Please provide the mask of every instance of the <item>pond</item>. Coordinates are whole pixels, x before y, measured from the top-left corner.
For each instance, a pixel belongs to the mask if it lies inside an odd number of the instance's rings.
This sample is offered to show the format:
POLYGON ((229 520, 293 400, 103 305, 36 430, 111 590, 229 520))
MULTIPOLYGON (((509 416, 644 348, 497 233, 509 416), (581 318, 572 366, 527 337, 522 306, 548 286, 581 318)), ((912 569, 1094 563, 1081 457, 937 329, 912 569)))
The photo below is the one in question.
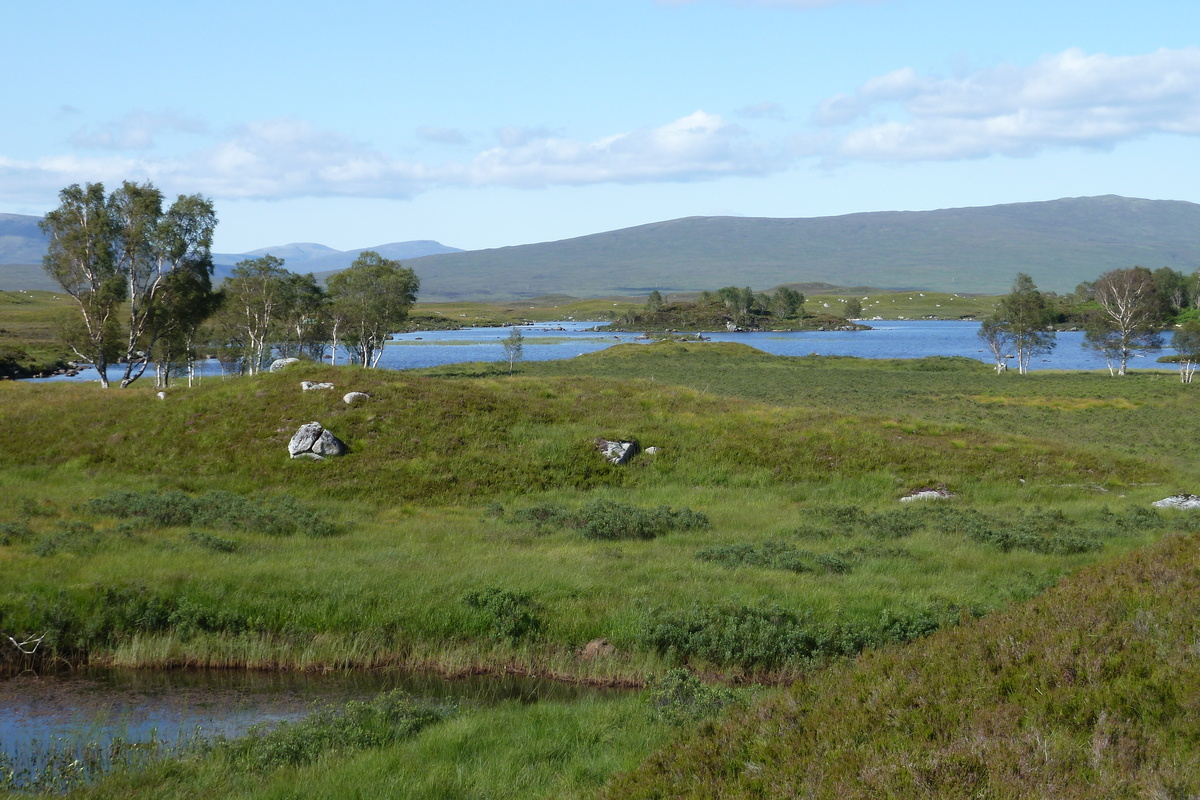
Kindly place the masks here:
POLYGON ((195 737, 238 736, 254 725, 298 720, 320 707, 355 700, 368 700, 385 691, 400 689, 431 702, 486 705, 506 701, 530 703, 545 700, 572 700, 614 692, 541 679, 507 675, 448 680, 433 675, 393 670, 320 674, 279 672, 215 671, 88 670, 48 675, 25 674, 0 680, 0 786, 4 786, 4 769, 16 772, 18 788, 34 774, 63 762, 81 761, 85 747, 103 754, 116 739, 128 744, 154 742, 167 751, 186 744, 195 737))
MULTIPOLYGON (((873 329, 860 331, 750 332, 743 333, 715 332, 703 334, 713 341, 740 342, 775 355, 793 356, 820 355, 853 356, 868 358, 917 358, 929 356, 962 356, 992 363, 991 356, 977 336, 978 322, 935 320, 906 320, 902 321, 866 321, 873 329)), ((387 345, 379 367, 402 370, 473 361, 497 362, 506 360, 502 343, 509 334, 510 328, 471 328, 454 331, 431 331, 397 334, 387 345)), ((622 343, 639 341, 640 332, 607 332, 597 328, 607 323, 594 321, 562 321, 519 326, 524 338, 523 361, 567 359, 622 343)), ((1076 330, 1057 334, 1057 347, 1050 353, 1033 359, 1030 369, 1106 370, 1102 356, 1083 348, 1084 334, 1076 330)), ((1158 353, 1133 358, 1130 369, 1172 369, 1176 366, 1157 362, 1158 353)), ((221 365, 213 359, 201 363, 202 375, 221 375, 221 365)), ((87 369, 75 377, 59 376, 35 380, 95 380, 95 374, 87 369)), ((122 370, 114 366, 108 373, 116 380, 122 370)), ((1174 354, 1168 346, 1160 354, 1174 354)), ((152 373, 142 380, 153 380, 152 373)))

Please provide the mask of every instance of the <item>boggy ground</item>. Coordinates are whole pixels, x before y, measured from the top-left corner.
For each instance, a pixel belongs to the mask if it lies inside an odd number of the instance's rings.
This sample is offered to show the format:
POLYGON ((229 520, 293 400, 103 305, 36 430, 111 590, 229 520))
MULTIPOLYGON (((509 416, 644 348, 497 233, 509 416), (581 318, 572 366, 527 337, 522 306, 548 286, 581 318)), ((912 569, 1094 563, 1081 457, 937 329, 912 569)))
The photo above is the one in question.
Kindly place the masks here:
MULTIPOLYGON (((1104 564, 1163 538, 1191 542, 1189 517, 1150 511, 1148 502, 1194 485, 1195 469, 1175 444, 1190 436, 1192 394, 1168 373, 1115 379, 1093 375, 994 376, 984 364, 948 359, 897 362, 769 357, 736 345, 663 343, 561 362, 523 365, 518 377, 499 377, 486 365, 448 367, 422 375, 312 366, 174 391, 158 402, 149 388, 106 392, 93 385, 0 384, 0 415, 7 436, 0 463, 0 631, 20 637, 46 634, 40 655, 77 663, 313 669, 413 666, 453 673, 517 670, 596 683, 639 684, 681 666, 715 682, 774 684, 829 674, 861 650, 904 653, 902 643, 944 629, 966 637, 988 613, 1023 603, 1087 564, 1104 564), (288 460, 285 443, 297 426, 318 419, 351 446, 349 456, 320 462, 288 460), (593 449, 597 437, 630 438, 661 449, 621 467, 606 464, 593 449), (950 500, 906 505, 899 498, 928 486, 946 489, 950 500), (335 392, 300 392, 300 380, 331 381, 335 392), (349 407, 340 396, 353 388, 372 397, 349 407)), ((635 697, 605 703, 467 712, 423 725, 402 741, 315 756, 318 761, 221 776, 211 757, 110 778, 88 792, 104 797, 169 783, 179 797, 218 792, 288 794, 301 784, 319 793, 378 793, 398 761, 418 757, 425 772, 441 775, 469 750, 478 760, 471 791, 492 796, 593 796, 612 773, 630 768, 678 728, 635 697), (540 753, 529 793, 505 780, 524 742, 540 753), (581 733, 557 739, 553 726, 581 733)), ((411 783, 410 796, 437 796, 411 783)))

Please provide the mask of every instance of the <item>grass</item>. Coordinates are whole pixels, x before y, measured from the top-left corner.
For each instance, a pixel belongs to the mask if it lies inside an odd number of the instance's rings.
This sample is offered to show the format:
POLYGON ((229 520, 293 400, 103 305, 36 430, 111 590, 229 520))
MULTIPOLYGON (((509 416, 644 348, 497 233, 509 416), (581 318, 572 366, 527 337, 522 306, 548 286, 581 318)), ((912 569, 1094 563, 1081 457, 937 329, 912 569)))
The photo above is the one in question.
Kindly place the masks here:
POLYGON ((58 340, 54 320, 59 313, 76 308, 75 303, 68 296, 44 291, 0 291, 0 379, 7 377, 23 377, 56 369, 64 365, 71 356, 58 340))
POLYGON ((819 798, 919 797, 1192 797, 1200 788, 1196 702, 1200 689, 1195 620, 1200 608, 1196 577, 1200 540, 1193 536, 1168 538, 1117 563, 1087 568, 1028 604, 936 634, 906 647, 873 651, 857 661, 814 673, 765 705, 690 732, 614 783, 606 798, 801 796, 819 798))
MULTIPOLYGON (((92 384, 0 384, 0 414, 7 440, 0 452, 0 630, 9 635, 47 634, 40 657, 98 664, 326 669, 403 665, 452 674, 513 671, 599 684, 641 685, 685 668, 712 683, 811 684, 845 672, 858 653, 906 653, 901 644, 927 636, 968 636, 1083 569, 1141 555, 1154 541, 1191 542, 1191 518, 1149 509, 1149 501, 1194 488, 1199 473, 1181 444, 1197 433, 1189 389, 1170 376, 1043 373, 1002 377, 967 359, 868 362, 845 358, 780 358, 732 344, 662 342, 556 362, 526 363, 512 379, 476 364, 400 373, 305 365, 251 379, 210 380, 157 401, 150 388, 107 392, 92 384), (349 456, 320 462, 289 460, 285 446, 297 426, 316 419, 349 445, 349 456), (598 438, 635 440, 648 449, 623 466, 609 465, 594 448, 598 438), (348 407, 335 393, 300 392, 301 379, 369 393, 370 402, 348 407), (900 497, 929 486, 949 489, 949 499, 901 505, 900 497)), ((136 796, 167 784, 180 796, 373 793, 436 796, 437 779, 470 795, 523 796, 505 785, 527 782, 527 796, 592 796, 614 771, 628 770, 676 729, 632 698, 603 704, 478 710, 430 724, 408 739, 241 778, 203 760, 113 776, 86 793, 136 796), (544 762, 522 774, 520 746, 544 762)), ((766 719, 784 737, 784 704, 747 712, 735 728, 697 721, 685 769, 738 772, 700 756, 709 735, 733 737, 766 719)), ((645 784, 687 793, 665 755, 648 763, 645 784)), ((7 649, 9 668, 38 665, 7 649)), ((962 666, 937 660, 946 675, 962 666)))

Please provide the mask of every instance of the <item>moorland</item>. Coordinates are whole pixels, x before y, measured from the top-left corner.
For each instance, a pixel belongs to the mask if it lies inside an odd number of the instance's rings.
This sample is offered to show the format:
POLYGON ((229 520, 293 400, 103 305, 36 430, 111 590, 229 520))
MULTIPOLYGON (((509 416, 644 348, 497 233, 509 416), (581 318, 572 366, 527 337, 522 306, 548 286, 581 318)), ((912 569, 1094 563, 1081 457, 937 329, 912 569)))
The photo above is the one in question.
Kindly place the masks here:
MULTIPOLYGON (((1000 374, 970 359, 879 360, 772 357, 737 344, 664 341, 555 362, 457 365, 401 373, 303 362, 278 372, 173 387, 161 401, 150 384, 105 392, 93 383, 0 383, 0 633, 44 639, 34 656, 3 650, 9 670, 97 666, 286 670, 421 669, 451 675, 515 672, 639 690, 583 701, 454 708, 389 696, 243 740, 203 746, 113 773, 73 792, 84 797, 310 796, 645 797, 685 796, 1186 797, 1199 791, 1196 517, 1150 506, 1164 496, 1198 491, 1200 472, 1187 445, 1199 433, 1194 391, 1169 372, 1000 374), (349 446, 346 456, 318 461, 289 459, 287 445, 298 426, 317 419, 349 446), (637 441, 644 451, 618 466, 597 452, 598 439, 637 441), (301 391, 300 381, 332 383, 335 391, 301 391), (921 491, 942 497, 904 502, 921 491), (370 398, 344 404, 350 390, 370 398)), ((527 316, 536 309, 511 305, 487 313, 527 316)))

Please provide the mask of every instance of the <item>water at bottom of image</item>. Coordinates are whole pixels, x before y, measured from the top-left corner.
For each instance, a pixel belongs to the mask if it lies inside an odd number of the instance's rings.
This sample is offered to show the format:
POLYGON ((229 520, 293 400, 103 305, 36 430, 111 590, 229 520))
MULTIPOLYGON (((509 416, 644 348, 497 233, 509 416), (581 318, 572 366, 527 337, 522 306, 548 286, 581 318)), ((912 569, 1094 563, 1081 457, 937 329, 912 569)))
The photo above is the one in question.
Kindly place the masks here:
POLYGON ((385 692, 401 690, 423 703, 439 706, 484 705, 508 701, 571 700, 602 691, 520 676, 482 677, 449 680, 433 675, 393 670, 317 674, 215 670, 194 671, 88 670, 54 674, 24 674, 0 679, 0 788, 55 793, 88 783, 114 767, 135 767, 190 752, 202 752, 220 737, 237 738, 254 728, 301 720, 316 712, 353 701, 369 701, 385 692))

